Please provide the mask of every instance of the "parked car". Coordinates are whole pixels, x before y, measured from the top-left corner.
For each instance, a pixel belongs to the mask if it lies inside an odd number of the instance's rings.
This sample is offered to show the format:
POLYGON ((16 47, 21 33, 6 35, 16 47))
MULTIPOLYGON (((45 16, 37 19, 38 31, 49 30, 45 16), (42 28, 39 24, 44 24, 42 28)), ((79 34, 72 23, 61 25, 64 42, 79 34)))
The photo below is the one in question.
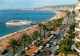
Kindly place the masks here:
POLYGON ((6 50, 2 50, 1 56, 2 55, 3 55, 9 52, 6 50))
POLYGON ((47 50, 46 54, 48 54, 48 55, 52 53, 50 50, 47 50))
POLYGON ((53 45, 57 45, 56 41, 55 43, 54 41, 53 45))
POLYGON ((46 47, 49 47, 50 45, 51 44, 46 44, 46 47))
POLYGON ((54 36, 53 38, 55 39, 57 37, 54 36))
POLYGON ((57 49, 61 48, 59 47, 61 46, 57 46, 57 49))
POLYGON ((48 48, 51 47, 51 44, 47 43, 49 44, 46 44, 47 49, 48 48))

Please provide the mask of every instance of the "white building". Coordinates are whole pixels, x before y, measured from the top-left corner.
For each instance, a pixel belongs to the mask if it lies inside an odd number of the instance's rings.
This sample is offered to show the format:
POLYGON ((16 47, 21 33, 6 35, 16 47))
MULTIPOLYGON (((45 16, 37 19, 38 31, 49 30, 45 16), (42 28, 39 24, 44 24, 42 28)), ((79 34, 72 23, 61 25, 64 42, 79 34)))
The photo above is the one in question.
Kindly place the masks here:
POLYGON ((80 0, 78 0, 78 4, 76 5, 75 10, 76 15, 75 20, 76 25, 75 30, 75 43, 76 43, 75 47, 76 51, 80 54, 80 0))

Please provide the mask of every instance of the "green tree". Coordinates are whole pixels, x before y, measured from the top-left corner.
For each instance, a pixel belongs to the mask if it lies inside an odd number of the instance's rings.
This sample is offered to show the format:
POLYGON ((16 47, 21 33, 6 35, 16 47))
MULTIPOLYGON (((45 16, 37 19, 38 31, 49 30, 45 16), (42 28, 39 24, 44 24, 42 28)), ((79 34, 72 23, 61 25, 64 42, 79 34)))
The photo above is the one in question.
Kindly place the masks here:
POLYGON ((40 35, 38 31, 35 31, 32 36, 34 40, 36 40, 37 42, 37 40, 40 36, 40 35))
POLYGON ((67 37, 63 40, 62 41, 59 45, 61 46, 59 50, 59 51, 63 53, 67 56, 67 52, 68 54, 71 50, 71 47, 74 42, 73 42, 71 38, 67 37))
POLYGON ((21 38, 24 48, 24 52, 25 50, 26 42, 27 44, 27 48, 30 41, 31 43, 30 39, 31 40, 29 35, 24 34, 19 38, 21 38))
POLYGON ((45 38, 45 33, 47 28, 45 24, 44 25, 43 23, 42 28, 44 32, 44 36, 45 38))
POLYGON ((52 26, 53 24, 53 20, 51 20, 47 22, 48 26, 52 26))
POLYGON ((53 21, 54 22, 53 27, 57 26, 56 27, 63 25, 62 24, 63 18, 60 18, 53 21))
POLYGON ((75 19, 75 11, 72 11, 72 13, 75 19))
POLYGON ((69 34, 73 33, 72 32, 72 30, 70 29, 66 32, 69 34))
POLYGON ((71 12, 67 10, 64 12, 68 15, 66 16, 69 17, 71 12))
POLYGON ((70 25, 69 29, 71 29, 74 33, 75 27, 75 23, 74 23, 70 25))
POLYGON ((38 25, 40 29, 40 36, 41 38, 41 34, 42 30, 41 32, 42 27, 42 24, 40 22, 38 25))
POLYGON ((70 33, 70 35, 68 35, 68 38, 72 38, 71 39, 75 38, 75 33, 70 33))
POLYGON ((28 36, 26 38, 26 42, 27 48, 31 48, 28 46, 30 45, 32 41, 30 36, 29 35, 25 35, 28 36))
POLYGON ((13 56, 15 56, 16 50, 18 50, 21 46, 21 44, 17 41, 19 40, 14 39, 10 39, 9 44, 10 44, 9 48, 11 48, 13 52, 13 56))

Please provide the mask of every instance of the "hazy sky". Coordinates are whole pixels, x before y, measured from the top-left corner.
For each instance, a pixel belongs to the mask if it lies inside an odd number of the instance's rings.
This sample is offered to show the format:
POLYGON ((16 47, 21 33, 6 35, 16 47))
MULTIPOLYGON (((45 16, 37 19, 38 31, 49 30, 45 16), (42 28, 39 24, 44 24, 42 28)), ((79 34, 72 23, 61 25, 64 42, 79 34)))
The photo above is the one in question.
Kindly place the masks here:
POLYGON ((33 8, 45 6, 49 6, 62 5, 67 5, 70 4, 68 5, 72 4, 76 4, 77 2, 77 0, 0 0, 0 9, 7 8, 33 8))

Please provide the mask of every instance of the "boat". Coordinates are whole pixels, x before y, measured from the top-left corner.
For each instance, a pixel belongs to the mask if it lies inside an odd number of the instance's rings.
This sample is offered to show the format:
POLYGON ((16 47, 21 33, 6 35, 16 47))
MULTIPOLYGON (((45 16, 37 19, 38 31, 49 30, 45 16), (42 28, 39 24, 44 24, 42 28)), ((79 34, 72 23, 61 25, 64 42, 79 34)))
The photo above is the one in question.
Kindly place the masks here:
POLYGON ((31 21, 23 20, 12 20, 7 22, 6 21, 6 25, 30 25, 34 22, 31 21))

